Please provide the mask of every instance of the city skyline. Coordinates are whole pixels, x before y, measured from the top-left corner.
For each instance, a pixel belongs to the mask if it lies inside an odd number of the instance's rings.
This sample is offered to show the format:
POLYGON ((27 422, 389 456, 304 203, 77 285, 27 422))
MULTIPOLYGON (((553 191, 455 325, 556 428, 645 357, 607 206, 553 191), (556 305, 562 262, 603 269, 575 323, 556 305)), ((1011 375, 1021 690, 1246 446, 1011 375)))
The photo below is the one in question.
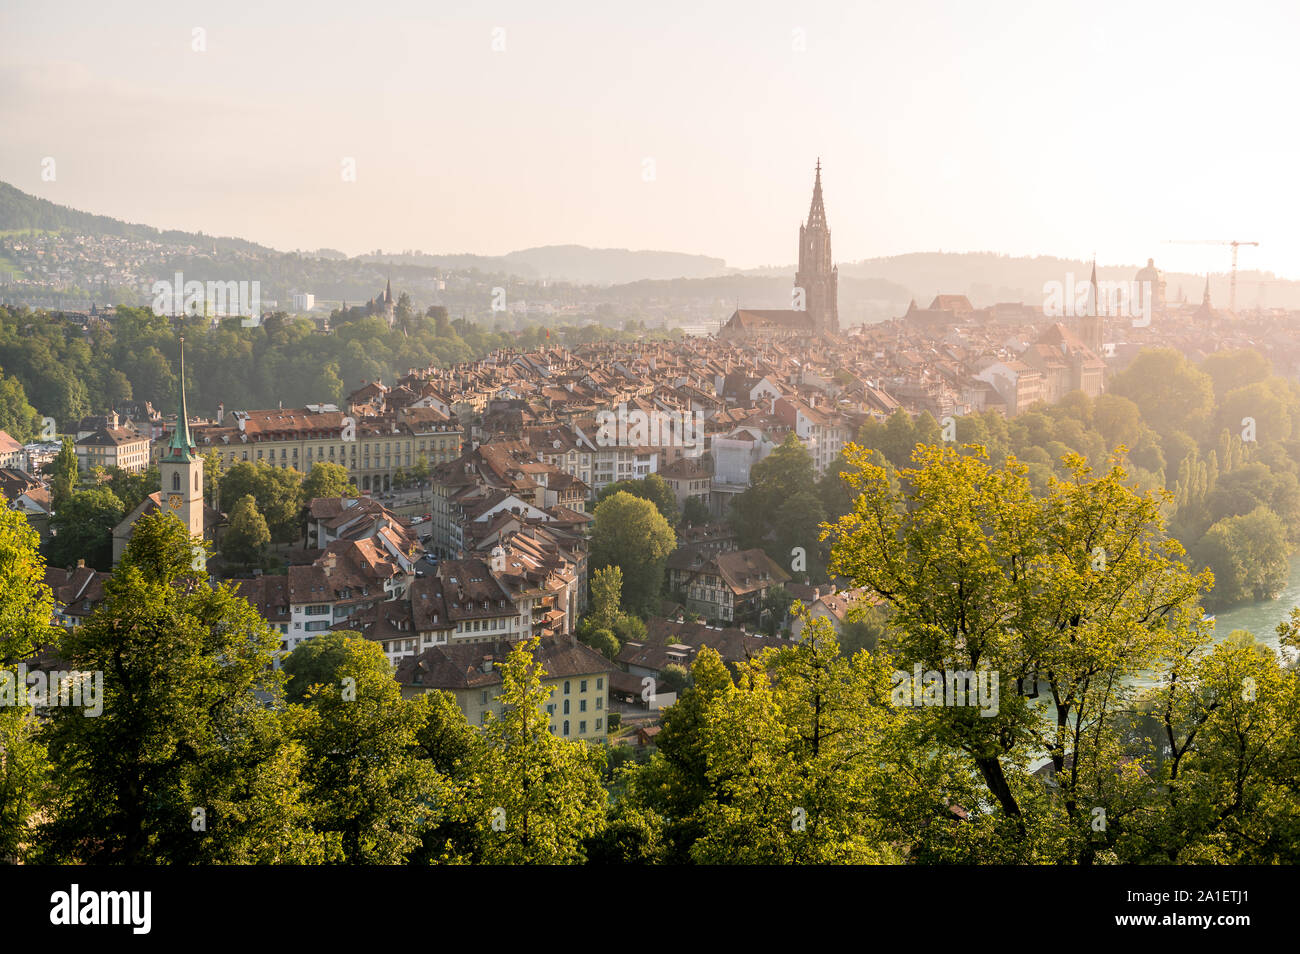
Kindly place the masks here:
POLYGON ((595 9, 557 20, 508 2, 480 13, 462 6, 432 15, 410 4, 379 15, 338 4, 227 11, 148 4, 110 15, 88 5, 0 12, 0 28, 8 38, 0 118, 12 133, 0 147, 0 179, 59 204, 149 225, 241 237, 282 249, 497 254, 542 245, 665 250, 717 256, 736 268, 790 265, 789 234, 805 207, 807 178, 819 155, 836 217, 836 258, 843 263, 915 251, 987 251, 1141 264, 1151 257, 1169 270, 1223 273, 1230 263, 1227 248, 1165 244, 1170 240, 1256 240, 1239 265, 1299 278, 1300 243, 1284 229, 1294 198, 1275 189, 1298 145, 1264 93, 1294 87, 1299 67, 1284 53, 1290 12, 1242 23, 1203 5, 1130 9, 1114 2, 1041 11, 1021 3, 1003 4, 1003 17, 935 1, 902 13, 875 5, 864 10, 790 9, 771 4, 689 11, 674 4, 652 14, 595 9), (42 178, 46 158, 56 163, 53 182, 42 178), (348 159, 355 160, 355 182, 342 177, 348 159))

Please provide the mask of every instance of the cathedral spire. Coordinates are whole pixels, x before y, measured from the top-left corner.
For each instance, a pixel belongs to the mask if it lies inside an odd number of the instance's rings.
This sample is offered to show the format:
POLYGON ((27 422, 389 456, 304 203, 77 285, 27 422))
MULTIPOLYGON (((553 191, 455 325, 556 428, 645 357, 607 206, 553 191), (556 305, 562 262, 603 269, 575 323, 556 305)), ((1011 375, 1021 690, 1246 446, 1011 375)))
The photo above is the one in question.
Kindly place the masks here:
POLYGON ((823 202, 822 187, 820 175, 820 160, 818 157, 816 167, 814 189, 807 224, 808 229, 818 228, 823 229, 827 228, 826 216, 823 202))
POLYGON ((1088 315, 1095 316, 1099 314, 1099 290, 1096 267, 1096 257, 1094 252, 1090 281, 1091 289, 1091 306, 1088 315))
POLYGON ((179 394, 177 424, 167 448, 167 458, 172 459, 189 460, 193 457, 192 450, 195 446, 191 437, 188 425, 187 404, 185 390, 184 347, 184 338, 180 336, 180 358, 178 390, 179 394))

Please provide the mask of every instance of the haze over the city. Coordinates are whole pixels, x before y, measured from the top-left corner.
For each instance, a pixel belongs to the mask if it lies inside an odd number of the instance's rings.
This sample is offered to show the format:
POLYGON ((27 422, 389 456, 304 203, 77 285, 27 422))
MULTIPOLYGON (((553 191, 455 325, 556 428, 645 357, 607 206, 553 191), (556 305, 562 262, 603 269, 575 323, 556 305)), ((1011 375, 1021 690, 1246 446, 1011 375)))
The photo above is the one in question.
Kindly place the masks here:
POLYGON ((844 261, 921 250, 981 250, 1140 262, 1153 255, 1169 269, 1224 272, 1227 248, 1164 244, 1169 238, 1260 241, 1241 252, 1241 266, 1300 278, 1300 240, 1291 228, 1300 198, 1275 184, 1292 181, 1300 134, 1275 104, 1300 82, 1292 40, 1300 20, 1291 4, 1184 4, 1177 8, 1118 2, 972 5, 954 0, 863 4, 849 10, 777 3, 533 4, 210 4, 143 2, 127 8, 80 2, 0 9, 0 180, 63 205, 151 225, 244 237, 281 248, 500 253, 545 244, 662 249, 720 256, 735 268, 792 262, 791 230, 806 211, 814 161, 821 156, 837 259, 844 261), (346 158, 355 159, 355 183, 341 173, 346 158))

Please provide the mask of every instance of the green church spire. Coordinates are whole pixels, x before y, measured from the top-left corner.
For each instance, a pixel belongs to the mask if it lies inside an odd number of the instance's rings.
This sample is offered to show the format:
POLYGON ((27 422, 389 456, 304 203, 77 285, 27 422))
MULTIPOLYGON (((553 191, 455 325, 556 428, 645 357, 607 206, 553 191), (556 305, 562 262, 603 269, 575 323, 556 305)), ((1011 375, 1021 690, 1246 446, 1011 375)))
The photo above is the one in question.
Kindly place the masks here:
POLYGON ((187 461, 194 459, 193 451, 195 447, 189 430, 185 386, 184 353, 184 337, 179 338, 180 348, 179 396, 177 424, 167 447, 166 459, 187 461))

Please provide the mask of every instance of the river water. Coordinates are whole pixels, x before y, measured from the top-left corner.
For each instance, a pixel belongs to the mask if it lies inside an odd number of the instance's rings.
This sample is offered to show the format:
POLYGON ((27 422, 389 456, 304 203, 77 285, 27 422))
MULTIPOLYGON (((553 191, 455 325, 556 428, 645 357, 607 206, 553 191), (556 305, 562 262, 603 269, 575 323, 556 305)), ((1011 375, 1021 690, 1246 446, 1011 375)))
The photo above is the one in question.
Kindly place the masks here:
POLYGON ((1277 624, 1288 619, 1292 609, 1300 604, 1300 553, 1291 558, 1289 577, 1278 599, 1244 604, 1219 612, 1215 622, 1215 638, 1223 638, 1236 629, 1248 630, 1260 641, 1268 645, 1276 651, 1280 645, 1275 629, 1277 624))

